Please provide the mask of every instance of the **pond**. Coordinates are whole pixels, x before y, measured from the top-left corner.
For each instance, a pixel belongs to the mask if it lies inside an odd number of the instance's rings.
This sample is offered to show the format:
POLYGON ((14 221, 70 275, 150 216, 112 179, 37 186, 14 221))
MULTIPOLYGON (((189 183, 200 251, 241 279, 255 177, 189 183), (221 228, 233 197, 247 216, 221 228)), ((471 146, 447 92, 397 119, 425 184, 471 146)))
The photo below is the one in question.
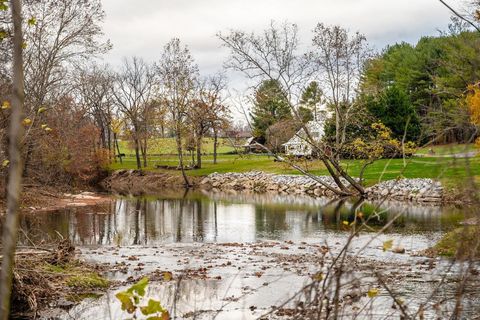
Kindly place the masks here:
MULTIPOLYGON (((107 276, 122 283, 121 287, 110 291, 97 300, 88 299, 68 311, 51 309, 43 317, 86 319, 119 319, 128 317, 121 309, 114 293, 129 286, 132 280, 147 275, 156 280, 149 286, 147 296, 160 300, 176 319, 256 319, 270 312, 274 306, 281 306, 302 289, 323 266, 332 262, 335 255, 342 250, 360 212, 363 218, 369 221, 367 230, 354 239, 348 249, 350 256, 348 264, 353 267, 352 276, 362 280, 357 289, 366 292, 370 286, 378 286, 378 282, 372 275, 372 269, 381 272, 412 309, 424 303, 434 309, 431 294, 447 270, 450 275, 444 288, 433 296, 447 295, 452 301, 441 306, 447 310, 425 312, 429 316, 447 314, 454 302, 456 273, 463 266, 448 262, 419 256, 418 252, 434 245, 445 231, 452 229, 469 216, 473 208, 449 206, 434 206, 396 202, 371 203, 357 199, 336 200, 298 195, 231 193, 192 191, 166 191, 162 194, 141 197, 118 196, 110 204, 93 207, 74 207, 59 211, 22 216, 20 224, 22 231, 19 235, 20 244, 50 240, 59 236, 69 238, 80 251, 81 259, 108 266, 107 276), (393 246, 405 248, 405 254, 397 254, 381 249, 386 240, 393 240, 393 246), (160 281, 158 275, 165 271, 172 272, 175 281, 160 281), (326 247, 331 253, 320 259, 319 251, 326 247), (376 237, 376 232, 383 228, 386 232, 376 237)), ((398 310, 392 310, 391 298, 384 289, 373 303, 369 304, 369 312, 383 318, 388 315, 398 316, 398 310)), ((473 288, 464 306, 465 313, 472 315, 480 312, 479 294, 473 288)), ((352 302, 342 310, 342 317, 350 318, 368 302, 365 294, 359 301, 352 302)), ((283 318, 278 314, 270 314, 267 318, 283 318)), ((292 301, 284 306, 294 306, 292 301)))
POLYGON ((395 220, 386 232, 410 234, 419 233, 426 235, 449 230, 465 218, 466 208, 429 206, 394 202, 370 203, 356 199, 335 200, 296 195, 238 194, 189 192, 189 191, 146 197, 119 197, 109 205, 96 207, 76 207, 54 212, 22 216, 20 227, 24 232, 20 234, 20 244, 27 244, 31 241, 38 242, 58 237, 58 233, 69 239, 77 246, 114 245, 124 246, 129 245, 152 246, 166 243, 213 242, 253 242, 261 240, 289 240, 322 239, 327 235, 345 232, 344 221, 352 222, 355 218, 355 212, 362 212, 365 219, 370 217, 369 225, 373 230, 378 229, 391 221, 395 220))

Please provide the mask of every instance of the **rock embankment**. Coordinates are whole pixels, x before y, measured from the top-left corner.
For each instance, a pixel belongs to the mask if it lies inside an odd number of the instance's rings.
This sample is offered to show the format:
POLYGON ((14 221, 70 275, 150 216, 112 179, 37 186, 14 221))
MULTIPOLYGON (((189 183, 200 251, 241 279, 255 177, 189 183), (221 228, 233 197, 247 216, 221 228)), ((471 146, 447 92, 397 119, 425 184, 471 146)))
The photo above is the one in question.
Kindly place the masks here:
POLYGON ((382 182, 366 189, 368 199, 369 198, 376 199, 385 198, 385 197, 398 200, 406 200, 426 202, 441 202, 443 198, 443 188, 440 182, 431 179, 423 178, 415 178, 413 179, 406 179, 390 180, 382 182))
MULTIPOLYGON (((256 171, 241 173, 225 173, 221 174, 217 173, 210 174, 201 181, 201 186, 208 189, 231 190, 248 190, 258 192, 274 192, 290 194, 309 194, 315 196, 334 196, 335 194, 320 183, 309 177, 300 175, 279 175, 256 171)), ((318 176, 317 179, 329 185, 334 185, 333 178, 326 176, 318 176)), ((348 186, 348 181, 341 181, 348 186)))
MULTIPOLYGON (((214 173, 204 178, 201 182, 202 187, 210 189, 237 191, 245 190, 259 192, 273 192, 289 194, 307 194, 313 196, 325 196, 332 197, 336 195, 318 181, 335 186, 333 179, 328 176, 317 176, 318 182, 309 177, 300 175, 279 175, 256 171, 243 173, 223 173, 225 174, 214 173)), ((402 200, 408 200, 422 202, 438 202, 442 201, 443 189, 439 182, 429 179, 401 179, 382 182, 366 189, 367 197, 372 199, 387 198, 402 200)), ((348 187, 348 182, 342 179, 342 182, 348 187)))

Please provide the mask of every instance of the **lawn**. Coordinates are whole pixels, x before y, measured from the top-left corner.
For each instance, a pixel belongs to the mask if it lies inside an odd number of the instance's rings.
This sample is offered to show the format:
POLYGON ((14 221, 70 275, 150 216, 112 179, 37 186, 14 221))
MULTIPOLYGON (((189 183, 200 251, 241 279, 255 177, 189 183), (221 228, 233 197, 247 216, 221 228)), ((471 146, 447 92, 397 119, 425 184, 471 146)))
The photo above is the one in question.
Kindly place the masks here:
POLYGON ((475 144, 449 144, 445 145, 436 145, 425 147, 419 148, 416 153, 416 154, 421 155, 427 155, 431 154, 431 150, 433 150, 433 155, 449 155, 474 151, 475 147, 475 144))
MULTIPOLYGON (((454 184, 459 182, 470 174, 476 176, 480 176, 480 157, 465 159, 458 159, 447 157, 438 158, 426 157, 419 158, 415 157, 410 159, 382 159, 369 166, 365 172, 364 177, 367 185, 371 185, 380 181, 394 179, 401 176, 408 178, 438 178, 449 184, 454 184)), ((274 173, 293 174, 300 174, 286 163, 275 162, 273 158, 266 155, 243 155, 219 154, 217 164, 213 164, 213 156, 208 155, 203 157, 203 165, 202 169, 191 170, 187 171, 188 175, 195 176, 204 176, 214 172, 224 173, 229 172, 243 172, 257 170, 274 173)), ((170 155, 149 157, 149 165, 145 170, 158 171, 163 169, 156 169, 155 165, 166 165, 175 166, 178 162, 177 157, 170 155)), ((317 160, 302 160, 297 163, 314 174, 321 175, 328 175, 327 171, 321 162, 317 160)), ((351 175, 358 176, 364 162, 357 160, 346 160, 341 163, 351 175)), ((135 159, 131 157, 127 157, 122 165, 118 162, 111 165, 110 170, 125 168, 132 169, 136 168, 135 159)), ((190 160, 187 156, 186 163, 188 164, 190 160)))
MULTIPOLYGON (((176 142, 174 138, 158 138, 154 139, 151 139, 148 144, 148 154, 155 155, 159 155, 176 154, 177 152, 176 142)), ((231 141, 223 138, 218 138, 218 146, 217 153, 227 153, 235 151, 235 149, 232 145, 231 141)), ((134 148, 130 141, 119 141, 120 152, 128 155, 132 155, 135 153, 134 148)), ((214 142, 213 138, 204 138, 202 152, 209 154, 213 153, 213 142, 214 142)))

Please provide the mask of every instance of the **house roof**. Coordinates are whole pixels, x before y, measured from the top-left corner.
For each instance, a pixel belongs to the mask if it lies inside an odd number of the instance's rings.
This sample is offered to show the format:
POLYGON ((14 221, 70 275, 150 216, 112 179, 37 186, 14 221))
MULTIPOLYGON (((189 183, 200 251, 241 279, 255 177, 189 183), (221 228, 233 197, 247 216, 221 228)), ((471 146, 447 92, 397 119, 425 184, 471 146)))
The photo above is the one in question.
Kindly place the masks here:
POLYGON ((243 147, 247 147, 251 145, 251 144, 256 142, 255 139, 255 137, 249 137, 246 142, 243 146, 243 147))

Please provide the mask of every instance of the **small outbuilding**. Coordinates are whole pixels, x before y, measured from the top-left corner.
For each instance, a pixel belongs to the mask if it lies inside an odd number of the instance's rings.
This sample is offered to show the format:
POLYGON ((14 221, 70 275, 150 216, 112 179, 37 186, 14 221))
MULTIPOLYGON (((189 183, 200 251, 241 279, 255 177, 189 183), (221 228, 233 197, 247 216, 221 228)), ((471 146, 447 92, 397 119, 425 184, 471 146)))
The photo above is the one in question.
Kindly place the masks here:
POLYGON ((249 137, 246 142, 243 146, 244 150, 245 153, 249 153, 253 152, 255 153, 264 152, 263 148, 258 144, 258 139, 255 137, 249 137))

